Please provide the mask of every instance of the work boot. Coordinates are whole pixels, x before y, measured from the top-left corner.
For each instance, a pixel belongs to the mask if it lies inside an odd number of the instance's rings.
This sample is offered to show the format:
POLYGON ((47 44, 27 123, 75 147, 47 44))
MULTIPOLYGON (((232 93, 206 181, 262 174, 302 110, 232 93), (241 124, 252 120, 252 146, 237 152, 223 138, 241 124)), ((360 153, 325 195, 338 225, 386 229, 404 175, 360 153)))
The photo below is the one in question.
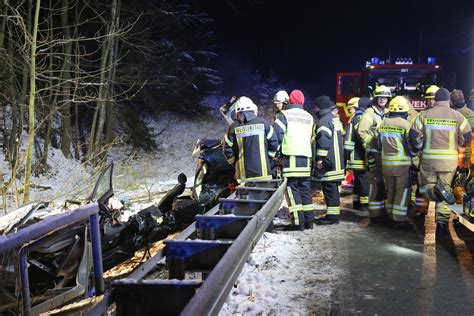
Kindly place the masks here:
POLYGON ((425 221, 426 214, 422 213, 416 213, 413 218, 413 222, 416 223, 418 223, 423 224, 425 221))
POLYGON ((438 183, 434 186, 433 190, 434 194, 437 199, 437 202, 445 201, 449 204, 451 205, 455 204, 456 200, 452 192, 452 189, 446 184, 442 183, 438 183))
POLYGON ((297 224, 293 224, 285 226, 283 230, 286 231, 304 231, 304 229, 305 229, 303 224, 295 225, 297 224))
POLYGON ((352 209, 354 210, 358 210, 360 209, 361 205, 360 201, 353 201, 353 204, 352 209))
POLYGON ((314 226, 313 222, 305 222, 304 225, 304 229, 313 229, 314 227, 314 226))
POLYGON ((339 224, 339 216, 337 215, 327 215, 323 218, 317 219, 316 222, 317 225, 326 225, 339 224))
POLYGON ((449 235, 448 223, 446 222, 437 222, 436 225, 436 237, 445 237, 449 235))
POLYGON ((392 222, 391 227, 397 230, 408 231, 412 230, 413 229, 413 225, 409 222, 394 222, 396 221, 392 222))
POLYGON ((361 203, 360 209, 358 210, 365 212, 369 212, 368 204, 366 203, 361 203))
POLYGON ((370 218, 370 222, 371 224, 384 225, 388 225, 391 223, 391 219, 387 216, 389 215, 383 214, 385 215, 380 215, 373 217, 370 218))

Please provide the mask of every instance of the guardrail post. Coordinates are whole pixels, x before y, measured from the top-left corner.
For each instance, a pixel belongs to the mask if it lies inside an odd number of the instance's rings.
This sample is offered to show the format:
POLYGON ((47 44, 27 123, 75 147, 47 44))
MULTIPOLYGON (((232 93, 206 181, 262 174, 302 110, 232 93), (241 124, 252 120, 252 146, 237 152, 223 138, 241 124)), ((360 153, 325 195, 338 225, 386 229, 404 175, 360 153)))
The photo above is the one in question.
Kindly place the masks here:
POLYGON ((27 316, 31 314, 30 297, 29 279, 27 267, 27 254, 25 254, 22 248, 19 252, 18 260, 19 268, 20 283, 21 287, 22 299, 23 315, 27 316))
POLYGON ((97 214, 92 214, 89 219, 91 234, 92 250, 93 256, 94 276, 96 295, 100 295, 104 293, 105 290, 103 278, 103 265, 102 258, 101 243, 99 223, 97 214))

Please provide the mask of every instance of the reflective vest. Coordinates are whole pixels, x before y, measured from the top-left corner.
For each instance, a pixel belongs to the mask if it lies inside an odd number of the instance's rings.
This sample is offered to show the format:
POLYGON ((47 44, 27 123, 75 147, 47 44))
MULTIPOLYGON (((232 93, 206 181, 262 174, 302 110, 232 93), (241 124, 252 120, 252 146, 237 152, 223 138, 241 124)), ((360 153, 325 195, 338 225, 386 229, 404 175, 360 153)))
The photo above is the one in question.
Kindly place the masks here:
POLYGON ((460 113, 450 108, 447 101, 435 102, 434 107, 424 111, 416 119, 410 130, 410 141, 413 146, 422 151, 421 163, 425 170, 442 172, 455 170, 458 162, 458 148, 465 147, 472 139, 471 127, 465 117, 460 113))
POLYGON ((313 129, 313 118, 309 113, 302 109, 300 105, 293 105, 289 104, 287 109, 278 114, 273 126, 280 144, 279 149, 283 156, 282 169, 282 175, 285 177, 309 177, 311 170, 312 144, 311 144, 313 129))
POLYGON ((389 167, 406 166, 411 166, 411 159, 408 140, 408 131, 410 127, 409 121, 401 117, 385 117, 378 128, 379 142, 381 150, 382 166, 385 168, 389 167))
POLYGON ((281 151, 284 156, 301 156, 310 157, 312 156, 311 145, 311 141, 313 125, 313 117, 306 111, 298 107, 294 107, 286 110, 283 110, 282 113, 286 119, 285 131, 281 146, 281 151))

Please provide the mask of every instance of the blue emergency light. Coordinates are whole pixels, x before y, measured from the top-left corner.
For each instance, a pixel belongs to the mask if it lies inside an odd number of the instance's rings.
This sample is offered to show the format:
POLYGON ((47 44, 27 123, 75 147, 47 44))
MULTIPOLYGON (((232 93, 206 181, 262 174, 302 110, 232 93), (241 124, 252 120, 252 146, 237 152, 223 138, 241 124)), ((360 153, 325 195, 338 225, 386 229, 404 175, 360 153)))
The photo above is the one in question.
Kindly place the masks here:
POLYGON ((427 56, 427 63, 431 65, 435 65, 436 63, 436 57, 429 56, 428 58, 427 56))

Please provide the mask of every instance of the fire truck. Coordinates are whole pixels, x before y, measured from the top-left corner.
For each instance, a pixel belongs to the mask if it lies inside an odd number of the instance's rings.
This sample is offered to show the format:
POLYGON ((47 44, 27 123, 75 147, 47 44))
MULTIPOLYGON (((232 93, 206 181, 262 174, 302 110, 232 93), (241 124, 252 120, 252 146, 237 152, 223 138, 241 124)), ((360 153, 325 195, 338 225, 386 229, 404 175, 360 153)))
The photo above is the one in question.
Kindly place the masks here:
POLYGON ((343 72, 337 73, 336 88, 336 102, 339 107, 339 114, 344 123, 347 123, 348 117, 347 102, 353 97, 367 96, 370 97, 370 92, 378 85, 382 84, 388 87, 392 92, 393 96, 401 95, 409 98, 414 108, 419 111, 426 107, 424 97, 424 93, 429 86, 434 85, 441 86, 441 70, 440 66, 436 64, 436 58, 429 57, 427 63, 420 63, 416 64, 412 62, 411 58, 399 58, 393 63, 374 58, 367 62, 365 68, 357 72, 343 72))

